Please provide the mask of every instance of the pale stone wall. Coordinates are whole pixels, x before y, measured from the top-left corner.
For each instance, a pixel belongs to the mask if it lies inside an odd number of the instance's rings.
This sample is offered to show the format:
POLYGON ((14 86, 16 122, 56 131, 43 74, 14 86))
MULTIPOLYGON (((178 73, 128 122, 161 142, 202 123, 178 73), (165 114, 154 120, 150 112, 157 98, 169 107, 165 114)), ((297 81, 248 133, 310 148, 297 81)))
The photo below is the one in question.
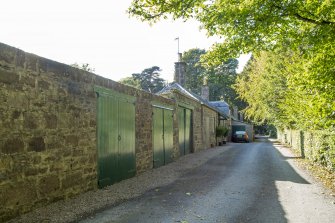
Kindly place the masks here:
MULTIPOLYGON (((0 43, 0 201, 0 222, 17 215, 59 199, 65 199, 80 193, 97 188, 97 161, 96 132, 97 100, 94 86, 101 86, 118 92, 136 97, 136 160, 137 174, 152 168, 152 110, 151 101, 155 100, 169 105, 176 106, 172 100, 157 96, 126 86, 105 78, 54 61, 39 57, 0 43)), ((174 136, 175 154, 178 150, 176 136, 174 136)))
POLYGON ((203 135, 203 148, 206 149, 212 147, 216 145, 216 135, 215 130, 216 132, 216 127, 218 124, 218 113, 210 108, 204 105, 202 105, 202 122, 204 123, 209 120, 209 129, 206 129, 203 123, 202 127, 203 125, 202 131, 203 129, 202 137, 203 135), (208 137, 208 139, 204 139, 204 137, 208 137))
POLYGON ((210 137, 205 146, 203 122, 205 118, 215 118, 217 124, 217 116, 216 112, 202 105, 197 101, 180 93, 175 92, 166 98, 155 95, 139 90, 73 67, 40 57, 0 43, 0 205, 0 222, 56 200, 65 199, 83 192, 97 188, 97 120, 97 97, 93 87, 98 86, 111 89, 122 94, 130 95, 136 97, 135 108, 136 146, 135 150, 137 174, 147 171, 153 167, 152 123, 152 102, 174 108, 174 134, 173 138, 174 146, 174 159, 179 158, 178 129, 178 105, 184 105, 192 107, 192 151, 196 152, 215 144, 215 132, 206 133, 210 137))
POLYGON ((184 87, 186 82, 186 77, 185 72, 186 74, 186 68, 187 64, 184 62, 178 61, 180 62, 176 62, 175 65, 174 81, 178 83, 182 86, 184 87))
POLYGON ((335 153, 335 135, 332 131, 326 130, 322 130, 306 131, 286 129, 282 130, 277 128, 277 137, 280 142, 289 146, 297 153, 300 153, 301 157, 305 157, 318 164, 326 168, 328 171, 335 172, 335 159, 334 161, 335 153))
MULTIPOLYGON (((141 173, 153 168, 153 149, 152 126, 152 117, 153 111, 152 102, 160 102, 160 104, 175 108, 175 104, 174 101, 158 96, 141 91, 137 91, 136 112, 136 163, 137 173, 141 173)), ((174 131, 174 154, 180 151, 179 150, 177 138, 176 135, 179 133, 174 131)), ((174 113, 174 130, 176 127, 177 123, 175 112, 174 113)), ((174 156, 175 160, 177 157, 175 154, 174 156)))
POLYGON ((55 200, 63 199, 88 190, 96 188, 97 177, 96 170, 96 99, 91 85, 96 81, 101 81, 98 77, 47 59, 42 58, 5 45, 0 44, 0 169, 0 220, 28 211, 33 207, 40 206, 55 200))
MULTIPOLYGON (((177 105, 181 105, 182 106, 184 105, 190 108, 192 108, 192 139, 192 152, 196 152, 200 150, 204 149, 203 144, 203 137, 202 114, 201 104, 197 101, 180 93, 179 92, 174 90, 173 92, 162 94, 162 96, 173 99, 175 100, 177 105)), ((175 132, 176 136, 177 142, 179 142, 178 134, 179 130, 178 127, 175 132)), ((178 113, 178 107, 176 113, 177 115, 178 113)))

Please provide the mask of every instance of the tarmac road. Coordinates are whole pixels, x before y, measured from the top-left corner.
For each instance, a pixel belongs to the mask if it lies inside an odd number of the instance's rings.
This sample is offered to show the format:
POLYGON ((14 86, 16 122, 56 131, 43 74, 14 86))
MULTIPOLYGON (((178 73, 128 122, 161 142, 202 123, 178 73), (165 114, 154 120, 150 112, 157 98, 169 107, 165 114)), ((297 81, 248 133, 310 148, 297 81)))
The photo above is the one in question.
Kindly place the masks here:
POLYGON ((120 222, 124 223, 143 222, 147 223, 172 222, 194 223, 229 222, 295 222, 303 223, 313 222, 335 222, 335 198, 309 175, 295 166, 293 160, 297 158, 284 148, 265 140, 261 142, 249 143, 236 143, 216 157, 187 173, 169 185, 148 191, 141 196, 114 207, 104 210, 81 221, 82 222, 120 222))

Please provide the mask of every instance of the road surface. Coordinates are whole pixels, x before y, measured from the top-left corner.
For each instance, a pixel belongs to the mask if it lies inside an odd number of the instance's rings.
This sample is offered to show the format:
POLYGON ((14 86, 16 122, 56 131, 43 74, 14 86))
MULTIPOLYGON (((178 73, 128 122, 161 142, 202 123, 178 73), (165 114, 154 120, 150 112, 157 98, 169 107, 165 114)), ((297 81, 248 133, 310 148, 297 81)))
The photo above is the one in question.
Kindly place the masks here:
POLYGON ((265 140, 260 142, 250 143, 236 143, 220 154, 203 165, 192 170, 169 185, 151 190, 139 197, 101 211, 81 221, 86 223, 91 222, 119 222, 124 223, 143 222, 147 223, 170 222, 196 223, 227 222, 295 222, 299 223, 318 222, 335 222, 335 198, 309 175, 295 166, 293 160, 297 159, 287 149, 280 147, 275 148, 272 143, 265 140))

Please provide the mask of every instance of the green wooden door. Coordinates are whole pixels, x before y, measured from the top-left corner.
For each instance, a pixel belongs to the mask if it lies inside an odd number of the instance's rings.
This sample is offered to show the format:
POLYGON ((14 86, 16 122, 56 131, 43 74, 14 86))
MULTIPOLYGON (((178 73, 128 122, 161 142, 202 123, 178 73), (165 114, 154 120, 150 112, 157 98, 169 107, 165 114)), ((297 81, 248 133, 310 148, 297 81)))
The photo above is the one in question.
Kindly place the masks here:
POLYGON ((159 107, 153 107, 153 164, 154 168, 164 165, 168 163, 172 162, 173 150, 173 112, 172 110, 159 107))
POLYGON ((178 119, 179 123, 179 144, 180 154, 181 156, 187 154, 191 152, 192 143, 191 145, 192 139, 192 133, 191 135, 192 130, 191 126, 192 124, 191 119, 192 121, 192 111, 189 109, 183 107, 179 107, 178 119))
POLYGON ((164 148, 165 154, 164 152, 165 158, 165 164, 169 163, 173 161, 172 157, 173 155, 173 111, 171 110, 164 110, 164 148))
POLYGON ((163 109, 159 108, 153 107, 153 164, 154 168, 164 165, 165 161, 164 160, 164 140, 163 142, 164 133, 163 120, 164 122, 163 115, 163 109))
POLYGON ((191 151, 191 129, 192 131, 191 124, 191 118, 192 118, 191 114, 191 110, 189 109, 185 109, 185 139, 184 137, 185 145, 185 154, 189 154, 191 151))
POLYGON ((119 95, 115 96, 106 90, 98 90, 97 123, 97 136, 98 158, 98 186, 101 188, 127 178, 134 176, 136 172, 135 155, 135 107, 133 101, 120 98, 119 95))
POLYGON ((136 172, 135 153, 135 107, 133 103, 128 101, 119 100, 119 111, 118 109, 119 124, 118 128, 119 130, 118 143, 119 141, 118 150, 119 158, 118 158, 119 180, 126 179, 134 176, 136 172))
POLYGON ((210 144, 210 117, 205 117, 204 120, 203 127, 204 131, 203 134, 204 148, 208 148, 210 147, 209 143, 210 144))
POLYGON ((100 95, 98 98, 98 127, 97 131, 98 149, 98 172, 99 178, 98 183, 100 188, 111 184, 117 181, 118 177, 117 169, 118 163, 117 156, 114 155, 118 153, 118 131, 114 131, 118 129, 118 104, 116 99, 112 97, 104 96, 100 95))

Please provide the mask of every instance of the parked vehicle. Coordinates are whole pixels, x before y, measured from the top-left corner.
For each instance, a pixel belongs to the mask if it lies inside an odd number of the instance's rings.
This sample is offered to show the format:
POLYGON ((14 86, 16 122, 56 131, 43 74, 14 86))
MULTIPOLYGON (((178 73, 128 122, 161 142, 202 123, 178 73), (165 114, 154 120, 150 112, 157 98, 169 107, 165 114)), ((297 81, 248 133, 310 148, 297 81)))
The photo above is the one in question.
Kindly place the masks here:
POLYGON ((244 142, 248 143, 249 141, 249 137, 247 133, 245 132, 247 131, 236 131, 233 135, 232 141, 235 142, 244 142))

